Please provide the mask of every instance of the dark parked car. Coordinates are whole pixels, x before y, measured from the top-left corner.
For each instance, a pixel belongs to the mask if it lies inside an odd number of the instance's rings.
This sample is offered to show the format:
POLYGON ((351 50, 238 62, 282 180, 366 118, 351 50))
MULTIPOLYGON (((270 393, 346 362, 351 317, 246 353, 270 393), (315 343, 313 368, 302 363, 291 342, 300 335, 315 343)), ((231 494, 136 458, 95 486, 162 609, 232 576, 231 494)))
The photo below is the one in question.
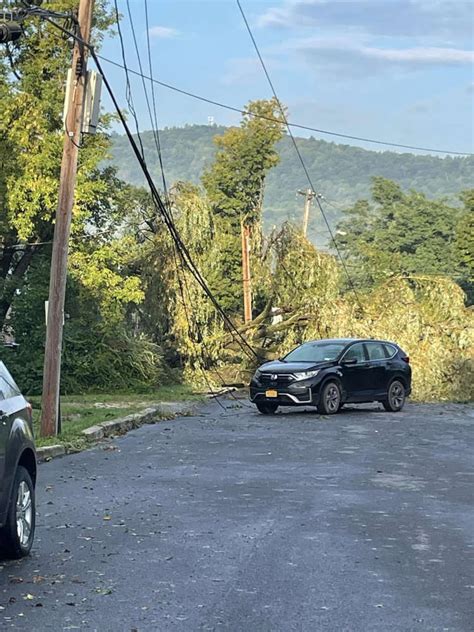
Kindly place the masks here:
POLYGON ((0 553, 2 557, 21 558, 29 553, 34 539, 35 523, 35 503, 36 457, 33 434, 31 406, 22 395, 4 364, 0 360, 0 553))
POLYGON ((321 414, 335 414, 346 403, 381 402, 387 411, 395 412, 401 410, 411 390, 411 369, 407 355, 396 343, 380 340, 338 339, 328 339, 306 342, 279 360, 268 362, 258 368, 250 383, 250 398, 262 414, 272 414, 281 406, 316 406, 321 414))

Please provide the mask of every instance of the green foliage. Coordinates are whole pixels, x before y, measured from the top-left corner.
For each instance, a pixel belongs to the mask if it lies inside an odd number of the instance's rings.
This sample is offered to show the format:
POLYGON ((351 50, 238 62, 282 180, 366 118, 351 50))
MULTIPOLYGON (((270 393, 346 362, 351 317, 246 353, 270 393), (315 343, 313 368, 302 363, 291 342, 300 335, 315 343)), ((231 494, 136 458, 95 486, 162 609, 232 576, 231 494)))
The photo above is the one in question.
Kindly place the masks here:
MULTIPOLYGON (((420 400, 454 400, 468 401, 474 399, 474 314, 464 306, 464 294, 454 282, 442 277, 419 277, 408 279, 395 277, 374 288, 362 296, 364 312, 354 313, 351 294, 347 294, 332 312, 327 314, 328 332, 331 336, 348 336, 381 338, 395 341, 409 354, 413 372, 413 396, 420 400)), ((306 333, 311 337, 317 333, 314 328, 306 333)))
MULTIPOLYGON (((363 287, 358 291, 361 307, 353 294, 344 287, 345 277, 338 260, 330 254, 319 252, 294 225, 286 224, 265 238, 259 237, 256 227, 252 266, 255 274, 254 306, 259 310, 252 323, 244 324, 236 319, 240 332, 263 360, 277 357, 305 340, 316 338, 357 336, 385 338, 399 343, 410 355, 414 372, 414 397, 418 399, 454 399, 466 401, 474 398, 474 313, 464 306, 464 294, 459 286, 441 274, 398 274, 394 266, 401 263, 394 246, 377 252, 374 245, 386 235, 392 240, 398 239, 398 246, 413 267, 421 265, 416 246, 433 239, 436 246, 439 234, 452 240, 452 228, 458 225, 456 217, 444 218, 446 209, 443 202, 429 203, 423 195, 415 193, 406 194, 394 183, 379 179, 374 183, 374 197, 378 200, 376 213, 367 202, 359 202, 347 224, 360 241, 380 223, 381 227, 373 239, 360 247, 359 255, 371 256, 363 287)), ((180 284, 166 234, 158 230, 152 242, 147 242, 148 256, 145 278, 160 278, 165 291, 154 296, 155 310, 166 312, 169 328, 165 343, 177 352, 176 361, 182 363, 185 377, 202 384, 204 368, 212 381, 220 384, 220 375, 225 374, 230 380, 246 381, 255 364, 245 354, 235 336, 229 333, 201 290, 187 272, 180 271, 180 284)), ((174 191, 173 203, 177 225, 199 268, 208 280, 221 270, 218 254, 225 248, 226 238, 238 238, 238 233, 219 234, 217 221, 212 222, 212 210, 197 188, 181 185, 174 191)), ((442 265, 452 255, 439 248, 435 251, 442 265)), ((222 287, 230 285, 227 278, 222 277, 222 287)), ((426 259, 426 265, 435 265, 432 257, 426 259)), ((461 209, 453 209, 458 216, 464 216, 461 209)), ((148 302, 150 285, 145 288, 148 302)))
POLYGON ((215 241, 219 241, 219 248, 215 253, 214 263, 210 271, 210 285, 224 308, 232 312, 240 311, 242 302, 240 286, 242 276, 240 227, 244 223, 254 228, 254 236, 258 233, 262 217, 262 207, 265 179, 268 173, 279 161, 275 146, 283 134, 282 116, 276 98, 268 101, 255 101, 249 103, 239 128, 230 128, 221 136, 215 137, 214 141, 218 149, 214 162, 205 172, 202 179, 212 211, 212 216, 215 233, 215 241), (268 118, 256 118, 261 115, 268 118))
POLYGON ((240 225, 241 221, 252 223, 261 219, 261 210, 265 177, 271 168, 275 167, 280 159, 274 145, 283 137, 283 121, 278 102, 274 98, 268 101, 255 101, 249 103, 239 128, 230 128, 221 136, 216 136, 214 141, 218 149, 214 162, 203 174, 202 181, 215 214, 230 221, 234 225, 240 225), (264 119, 257 118, 253 115, 269 117, 264 119))
MULTIPOLYGON (((160 221, 156 221, 141 247, 140 265, 145 294, 143 306, 140 312, 140 325, 147 334, 162 346, 167 360, 174 365, 185 364, 188 371, 197 371, 208 362, 207 356, 211 352, 213 331, 220 331, 220 321, 214 309, 182 262, 166 229, 160 221)), ((187 246, 198 269, 209 282, 220 251, 220 242, 216 235, 212 222, 212 213, 208 203, 201 195, 197 187, 181 183, 170 193, 176 226, 183 241, 187 246)), ((145 201, 138 213, 146 212, 150 218, 150 207, 145 201)))
POLYGON ((136 259, 136 241, 130 236, 114 239, 98 247, 95 245, 87 249, 75 250, 71 253, 70 262, 71 274, 96 301, 99 306, 102 316, 110 323, 116 323, 122 321, 124 314, 124 306, 133 303, 137 304, 141 302, 144 296, 139 277, 123 273, 124 267, 136 259))
MULTIPOLYGON (((246 339, 263 358, 276 356, 308 338, 355 335, 390 338, 401 344, 413 359, 415 395, 420 398, 473 398, 473 312, 465 308, 463 290, 446 276, 454 276, 472 299, 473 257, 473 189, 461 194, 462 208, 452 196, 470 183, 473 158, 457 159, 372 152, 310 139, 297 139, 306 164, 328 198, 350 207, 339 226, 339 240, 358 286, 363 309, 356 303, 335 257, 319 251, 291 224, 281 222, 302 206, 294 192, 307 185, 290 141, 284 136, 282 122, 256 118, 255 113, 279 119, 276 101, 251 102, 239 128, 196 127, 162 132, 165 165, 171 182, 191 178, 195 185, 180 182, 172 188, 171 203, 176 225, 199 270, 246 339), (242 220, 251 226, 254 318, 250 324, 241 323, 241 283, 240 228, 242 220), (284 226, 262 236, 263 222, 284 226), (352 201, 368 196, 371 176, 379 176, 372 182, 372 201, 352 201), (196 185, 203 173, 204 194, 196 185), (211 137, 221 132, 213 148, 211 137)), ((220 317, 182 263, 148 193, 123 184, 109 165, 109 140, 104 132, 110 118, 103 118, 103 132, 86 140, 81 151, 73 219, 63 358, 63 392, 152 388, 165 377, 165 361, 184 371, 184 375, 204 383, 203 370, 237 374, 251 367, 234 335, 227 332, 220 317)), ((64 95, 63 72, 71 52, 50 26, 33 21, 13 52, 14 69, 7 56, 0 57, 0 320, 13 330, 20 348, 6 351, 7 360, 25 393, 41 391, 45 332, 44 303, 48 293, 50 247, 53 231, 62 145, 61 114, 64 95), (34 244, 16 248, 19 241, 34 244)), ((111 24, 105 0, 97 2, 96 42, 111 24)), ((139 182, 128 154, 122 173, 132 182, 139 182)), ((145 135, 147 159, 158 168, 150 137, 145 135)), ((69 9, 76 1, 60 0, 50 3, 55 10, 69 9)), ((326 239, 313 217, 312 225, 320 242, 326 239)), ((115 153, 123 146, 121 137, 114 136, 115 153)), ((330 222, 342 216, 330 206, 330 222)))
POLYGON ((474 304, 474 188, 461 193, 460 197, 464 204, 464 209, 456 227, 455 250, 455 254, 458 264, 461 277, 461 285, 466 293, 470 304, 474 304))
MULTIPOLYGON (((11 49, 11 56, 7 55, 3 46, 0 61, 0 326, 9 329, 20 344, 18 350, 10 353, 15 374, 25 392, 40 392, 42 385, 43 356, 45 335, 44 302, 48 295, 50 244, 53 236, 63 142, 62 119, 66 70, 71 58, 71 48, 54 27, 43 21, 34 19, 26 21, 26 34, 11 49)), ((157 345, 134 330, 131 321, 132 313, 143 299, 141 281, 134 271, 137 249, 136 241, 124 234, 124 223, 137 193, 118 179, 113 168, 104 165, 111 145, 105 132, 111 116, 104 116, 100 133, 84 139, 80 150, 72 223, 66 312, 71 316, 65 323, 62 390, 80 392, 92 388, 99 389, 145 387, 156 384, 163 374, 162 352, 157 345)), ((96 46, 113 22, 108 1, 99 0, 95 2, 93 37, 96 46)), ((56 0, 48 3, 48 8, 59 11, 77 8, 77 0, 56 0)))
MULTIPOLYGON (((71 51, 68 44, 51 24, 35 19, 25 21, 26 34, 11 48, 11 55, 2 54, 0 60, 0 327, 4 325, 6 316, 26 278, 29 266, 45 249, 44 244, 50 242, 53 236, 63 141, 62 116, 64 96, 65 71, 70 61, 71 51), (30 242, 30 247, 23 249, 16 247, 21 242, 30 242)), ((113 235, 114 228, 121 221, 119 209, 123 187, 116 177, 113 168, 98 166, 107 158, 109 142, 104 132, 85 139, 80 153, 72 228, 73 243, 77 250, 74 272, 79 277, 83 242, 90 241, 90 232, 94 233, 94 241, 104 248, 104 240, 99 237, 97 230, 106 231, 109 240, 113 235)), ((105 2, 101 0, 95 6, 94 40, 100 42, 102 29, 107 29, 112 22, 105 2)), ((50 8, 60 11, 76 8, 77 4, 74 0, 59 0, 50 3, 50 8)), ((103 300, 110 299, 112 293, 109 282, 107 295, 103 300)), ((133 288, 131 300, 138 299, 137 290, 133 288)), ((87 268, 90 262, 83 258, 82 264, 87 268)), ((104 117, 103 124, 107 124, 109 117, 104 117)))
MULTIPOLYGON (((68 287, 66 302, 67 317, 64 330, 63 368, 61 389, 63 393, 79 393, 93 389, 97 391, 105 390, 145 388, 158 385, 165 371, 160 348, 144 335, 133 336, 126 330, 123 320, 111 321, 101 313, 100 304, 90 292, 71 278, 68 287)), ((38 257, 32 265, 21 293, 16 300, 10 323, 15 333, 15 337, 19 347, 14 350, 5 350, 8 363, 24 393, 40 394, 42 387, 44 342, 46 333, 44 303, 48 296, 49 257, 38 257)))
MULTIPOLYGON (((369 198, 373 176, 381 176, 398 182, 404 191, 413 189, 431 198, 447 197, 450 205, 456 205, 458 191, 472 186, 472 173, 474 169, 474 158, 425 156, 387 151, 372 151, 312 138, 297 138, 298 145, 317 190, 326 196, 336 207, 326 204, 325 210, 333 227, 342 218, 344 208, 352 206, 357 199, 369 198)), ((189 125, 181 128, 166 128, 161 131, 160 137, 168 182, 189 181, 198 184, 201 176, 210 166, 217 150, 212 137, 224 134, 226 128, 221 126, 189 125)), ((300 220, 304 211, 301 197, 295 195, 298 189, 307 188, 308 184, 290 138, 285 136, 276 146, 281 161, 269 173, 266 179, 264 205, 264 223, 267 230, 288 220, 300 220)), ((120 176, 132 184, 140 185, 144 183, 143 176, 131 155, 127 140, 123 136, 115 135, 112 139, 112 164, 116 165, 120 176)), ((319 213, 315 207, 310 220, 309 235, 313 242, 322 246, 327 242, 327 231, 319 213)), ((155 179, 159 181, 160 173, 152 132, 144 132, 142 136, 148 161, 155 179)))
MULTIPOLYGON (((372 196, 374 204, 364 201, 359 202, 347 211, 346 218, 338 226, 338 245, 347 258, 348 269, 359 286, 368 287, 394 275, 441 275, 457 278, 463 273, 459 257, 461 237, 468 234, 461 221, 461 210, 449 205, 443 200, 430 200, 423 194, 417 192, 403 193, 399 185, 391 181, 379 177, 374 178, 372 196)), ((470 245, 465 244, 466 252, 470 245)))

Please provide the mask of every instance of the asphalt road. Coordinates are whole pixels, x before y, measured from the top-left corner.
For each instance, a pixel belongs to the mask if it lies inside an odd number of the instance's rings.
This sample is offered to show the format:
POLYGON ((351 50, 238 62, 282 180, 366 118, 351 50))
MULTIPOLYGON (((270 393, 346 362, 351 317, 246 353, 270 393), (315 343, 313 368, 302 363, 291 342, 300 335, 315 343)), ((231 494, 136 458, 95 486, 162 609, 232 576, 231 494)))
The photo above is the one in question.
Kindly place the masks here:
POLYGON ((39 470, 37 539, 31 559, 0 564, 0 628, 39 632, 43 630, 156 631, 230 630, 235 631, 474 631, 474 408, 454 405, 408 405, 401 414, 388 414, 369 406, 350 409, 327 419, 310 412, 291 412, 265 418, 246 406, 229 401, 224 412, 216 403, 204 406, 196 416, 147 426, 91 450, 43 464, 39 470))

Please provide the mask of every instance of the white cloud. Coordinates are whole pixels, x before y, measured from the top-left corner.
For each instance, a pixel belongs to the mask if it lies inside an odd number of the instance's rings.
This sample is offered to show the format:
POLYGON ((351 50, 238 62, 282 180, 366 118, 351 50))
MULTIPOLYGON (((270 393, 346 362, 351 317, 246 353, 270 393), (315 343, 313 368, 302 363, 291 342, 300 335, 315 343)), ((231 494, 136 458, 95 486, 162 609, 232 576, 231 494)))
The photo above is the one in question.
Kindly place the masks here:
POLYGON ((474 52, 460 48, 442 47, 426 47, 422 46, 406 48, 384 47, 368 45, 361 37, 344 37, 336 36, 320 38, 297 38, 286 42, 281 50, 296 52, 303 56, 310 65, 325 73, 357 78, 364 76, 379 74, 395 70, 405 72, 416 71, 423 68, 468 65, 474 63, 474 52))
POLYGON ((386 49, 363 47, 360 52, 367 56, 382 59, 390 62, 415 64, 444 65, 474 63, 474 51, 449 48, 422 47, 403 49, 386 49))
POLYGON ((178 35, 178 31, 173 28, 162 26, 154 26, 149 29, 150 36, 155 38, 162 39, 168 39, 176 37, 178 35))
POLYGON ((258 23, 260 27, 297 28, 336 28, 356 30, 370 35, 383 36, 438 38, 451 41, 458 41, 461 37, 472 38, 473 30, 472 12, 473 6, 471 0, 285 0, 281 5, 269 8, 260 17, 258 23))

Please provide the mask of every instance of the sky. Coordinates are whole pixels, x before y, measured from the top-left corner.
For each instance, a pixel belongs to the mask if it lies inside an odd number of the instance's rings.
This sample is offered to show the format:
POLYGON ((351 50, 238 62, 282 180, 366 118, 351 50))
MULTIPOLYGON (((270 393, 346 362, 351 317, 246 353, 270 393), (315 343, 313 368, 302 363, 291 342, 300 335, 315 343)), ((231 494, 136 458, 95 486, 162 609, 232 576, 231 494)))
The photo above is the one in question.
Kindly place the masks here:
MULTIPOLYGON (((326 130, 398 143, 462 152, 474 152, 474 51, 474 1, 450 0, 240 0, 244 9, 279 97, 289 107, 289 121, 326 130)), ((235 0, 148 0, 150 38, 154 78, 241 109, 249 100, 272 97, 272 93, 259 62, 235 0)), ((240 115, 157 86, 156 91, 159 127, 181 126, 187 124, 208 124, 210 117, 217 124, 237 124, 240 115)), ((129 0, 144 71, 148 73, 146 29, 143 0, 129 0)), ((139 69, 125 0, 119 0, 127 63, 131 69, 139 69)), ((151 129, 141 80, 133 78, 132 89, 141 129, 151 129)), ((126 107, 123 72, 104 62, 104 68, 122 105, 126 107)), ((121 52, 118 37, 105 39, 101 54, 121 63, 121 52)), ((366 143, 342 141, 372 149, 386 149, 366 143)), ((314 137, 340 142, 332 136, 314 133, 314 137)), ((310 135, 298 130, 297 135, 310 135)))

